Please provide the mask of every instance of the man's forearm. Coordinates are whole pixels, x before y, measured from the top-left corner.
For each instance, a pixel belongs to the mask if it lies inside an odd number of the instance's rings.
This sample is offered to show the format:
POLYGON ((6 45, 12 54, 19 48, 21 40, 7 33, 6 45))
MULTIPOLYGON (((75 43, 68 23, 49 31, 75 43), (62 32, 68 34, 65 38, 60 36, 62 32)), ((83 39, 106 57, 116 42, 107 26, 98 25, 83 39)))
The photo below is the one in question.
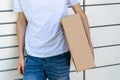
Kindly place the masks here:
POLYGON ((18 19, 16 26, 17 36, 18 42, 19 52, 18 52, 20 57, 23 57, 24 56, 23 52, 24 54, 24 49, 25 39, 26 25, 26 21, 22 20, 23 19, 18 19))
POLYGON ((21 25, 18 21, 16 29, 17 31, 18 44, 19 50, 19 56, 24 56, 23 53, 24 53, 24 49, 25 37, 25 33, 26 27, 21 25))
POLYGON ((72 7, 75 13, 80 14, 84 27, 86 34, 88 40, 90 45, 92 45, 92 43, 90 35, 89 25, 88 20, 86 15, 82 10, 80 3, 76 4, 76 5, 72 7))
POLYGON ((85 30, 86 34, 87 37, 90 45, 92 45, 92 43, 90 33, 88 20, 85 14, 82 16, 81 16, 85 30))
POLYGON ((19 55, 22 56, 23 56, 24 50, 24 41, 25 43, 24 39, 25 41, 24 35, 25 37, 25 27, 20 26, 22 25, 17 25, 16 29, 17 31, 18 44, 19 50, 19 55))

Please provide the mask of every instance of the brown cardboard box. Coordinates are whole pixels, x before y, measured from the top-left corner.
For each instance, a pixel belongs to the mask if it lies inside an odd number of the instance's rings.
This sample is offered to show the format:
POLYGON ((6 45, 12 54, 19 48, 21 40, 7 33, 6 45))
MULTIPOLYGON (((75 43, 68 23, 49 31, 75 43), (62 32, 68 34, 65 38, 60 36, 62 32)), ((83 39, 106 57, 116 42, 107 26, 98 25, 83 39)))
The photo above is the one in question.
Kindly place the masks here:
POLYGON ((85 31, 82 23, 81 18, 79 14, 74 14, 69 16, 68 16, 61 19, 61 22, 63 26, 65 36, 68 43, 69 48, 71 53, 72 59, 74 63, 77 73, 78 72, 94 67, 95 67, 95 62, 92 55, 92 52, 89 45, 85 31))

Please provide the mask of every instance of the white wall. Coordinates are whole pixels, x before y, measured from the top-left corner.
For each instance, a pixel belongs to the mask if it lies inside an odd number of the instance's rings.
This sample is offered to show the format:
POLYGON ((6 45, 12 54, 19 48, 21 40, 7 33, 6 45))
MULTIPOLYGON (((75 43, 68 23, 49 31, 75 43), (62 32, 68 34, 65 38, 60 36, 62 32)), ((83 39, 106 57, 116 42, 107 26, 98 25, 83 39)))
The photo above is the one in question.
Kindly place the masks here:
MULTIPOLYGON (((95 54, 95 58, 97 67, 78 73, 75 72, 75 69, 73 64, 71 61, 71 70, 70 74, 71 76, 71 80, 120 80, 120 75, 119 77, 120 71, 120 35, 119 37, 120 31, 120 15, 119 17, 120 11, 119 12, 120 4, 120 0, 89 0, 83 1, 81 0, 80 2, 82 6, 83 9, 88 17, 89 22, 90 26, 90 30, 93 43, 94 47, 95 54)), ((12 11, 13 0, 2 0, 0 3, 0 80, 11 80, 20 79, 23 77, 19 75, 18 74, 16 68, 17 64, 18 54, 17 55, 18 47, 18 46, 15 28, 16 24, 17 14, 12 11)), ((68 15, 73 14, 73 12, 71 8, 69 8, 69 10, 68 15)))

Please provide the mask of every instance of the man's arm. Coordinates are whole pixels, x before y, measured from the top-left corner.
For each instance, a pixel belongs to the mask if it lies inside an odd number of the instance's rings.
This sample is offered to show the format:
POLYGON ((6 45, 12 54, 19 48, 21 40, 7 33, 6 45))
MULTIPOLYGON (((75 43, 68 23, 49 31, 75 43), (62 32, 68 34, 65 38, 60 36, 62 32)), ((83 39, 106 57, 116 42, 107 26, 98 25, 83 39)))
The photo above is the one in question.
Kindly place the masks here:
POLYGON ((88 20, 86 15, 83 11, 79 3, 77 4, 76 5, 72 7, 75 13, 76 13, 80 14, 84 27, 87 35, 88 41, 89 39, 89 44, 92 45, 91 43, 92 43, 90 35, 89 26, 88 20))
MULTIPOLYGON (((75 13, 76 13, 80 14, 84 27, 88 41, 89 41, 89 44, 91 48, 93 53, 94 53, 93 47, 90 35, 89 25, 88 20, 86 15, 83 11, 81 7, 80 3, 77 4, 72 7, 75 13)), ((94 58, 94 55, 93 56, 94 58)))
POLYGON ((17 35, 18 41, 19 52, 17 53, 19 53, 19 57, 18 68, 18 72, 21 74, 25 73, 24 72, 24 47, 25 39, 26 25, 26 20, 25 16, 23 12, 19 12, 18 14, 18 18, 16 26, 17 35))

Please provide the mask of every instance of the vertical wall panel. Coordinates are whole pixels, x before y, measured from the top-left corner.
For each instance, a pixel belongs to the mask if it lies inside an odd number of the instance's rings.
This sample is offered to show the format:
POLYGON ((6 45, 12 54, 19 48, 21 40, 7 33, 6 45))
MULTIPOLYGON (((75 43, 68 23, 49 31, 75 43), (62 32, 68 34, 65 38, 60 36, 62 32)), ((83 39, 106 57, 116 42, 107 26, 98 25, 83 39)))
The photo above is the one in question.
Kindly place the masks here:
POLYGON ((12 71, 0 72, 0 80, 10 80, 21 79, 23 77, 17 74, 19 73, 15 70, 12 71))
POLYGON ((17 18, 17 14, 12 12, 1 12, 0 15, 0 23, 15 22, 16 22, 17 18))
POLYGON ((94 52, 95 50, 95 55, 96 65, 98 66, 102 66, 115 64, 120 63, 120 46, 114 46, 116 47, 111 47, 103 48, 95 49, 94 52))
POLYGON ((74 72, 70 73, 71 78, 70 76, 71 80, 83 80, 83 72, 75 73, 77 72, 74 72))
POLYGON ((114 66, 102 68, 95 69, 89 70, 86 71, 86 80, 120 80, 120 75, 119 77, 120 71, 120 65, 118 66, 114 66))
POLYGON ((0 61, 0 71, 5 70, 17 68, 17 66, 18 60, 16 59, 11 59, 9 60, 4 60, 0 61), (7 64, 6 65, 6 63, 7 63, 7 64))
POLYGON ((0 25, 0 35, 7 35, 12 34, 16 34, 16 24, 6 24, 4 25, 0 25))
POLYGON ((17 40, 17 36, 9 36, 5 37, 0 37, 0 47, 9 46, 11 46, 18 45, 17 40))
POLYGON ((120 15, 119 17, 120 12, 119 9, 120 5, 108 5, 106 6, 92 6, 86 7, 86 14, 87 14, 90 26, 104 25, 115 24, 119 24, 120 22, 120 15))
POLYGON ((18 47, 14 47, 12 48, 8 48, 0 49, 0 59, 4 59, 9 58, 18 57, 18 47))
POLYGON ((0 3, 0 10, 12 10, 13 8, 12 4, 13 6, 13 0, 2 0, 0 3))
POLYGON ((119 44, 120 42, 120 36, 119 38, 120 30, 120 25, 118 26, 104 27, 98 28, 94 28, 90 29, 91 35, 91 36, 93 43, 94 47, 98 46, 102 46, 115 44, 119 44))

